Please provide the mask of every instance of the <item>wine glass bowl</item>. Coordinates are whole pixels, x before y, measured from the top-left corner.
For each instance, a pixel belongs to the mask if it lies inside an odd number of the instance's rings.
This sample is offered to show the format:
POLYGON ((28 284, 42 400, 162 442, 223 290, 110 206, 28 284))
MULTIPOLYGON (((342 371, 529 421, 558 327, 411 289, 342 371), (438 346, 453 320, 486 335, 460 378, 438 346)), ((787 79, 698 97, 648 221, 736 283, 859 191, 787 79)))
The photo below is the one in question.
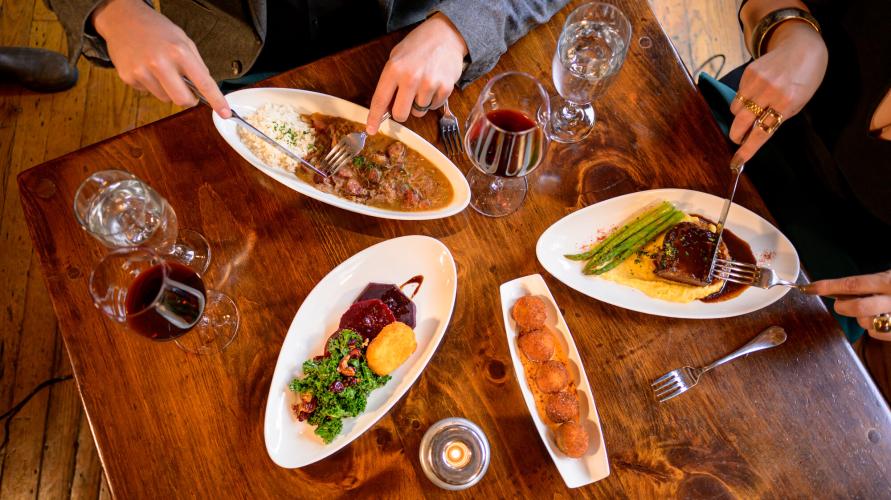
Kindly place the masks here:
POLYGON ((507 215, 519 208, 525 198, 527 187, 525 176, 537 168, 545 157, 549 141, 546 131, 550 112, 549 96, 540 83, 529 74, 517 72, 507 72, 494 77, 487 83, 468 117, 465 138, 465 150, 471 163, 476 167, 467 172, 467 179, 471 189, 471 205, 482 214, 495 217, 507 215))
POLYGON ((93 173, 82 182, 75 195, 73 206, 76 219, 83 229, 107 247, 114 248, 141 246, 155 249, 164 254, 170 255, 201 273, 205 272, 209 264, 211 253, 209 245, 201 234, 187 229, 179 230, 176 213, 164 197, 131 173, 121 170, 106 170, 93 173))
POLYGON ((96 307, 113 320, 125 324, 128 330, 154 341, 174 341, 183 350, 199 354, 221 351, 231 343, 237 333, 239 322, 239 312, 233 300, 224 294, 206 289, 203 279, 196 271, 174 260, 168 260, 150 249, 138 247, 127 247, 112 250, 94 267, 89 280, 89 290, 96 307))
POLYGON ((592 103, 611 83, 620 69, 626 57, 632 31, 630 23, 621 10, 611 4, 592 2, 580 6, 569 15, 563 27, 552 62, 552 76, 558 95, 553 97, 549 134, 553 140, 566 143, 579 142, 589 135, 595 125, 596 117, 592 103))

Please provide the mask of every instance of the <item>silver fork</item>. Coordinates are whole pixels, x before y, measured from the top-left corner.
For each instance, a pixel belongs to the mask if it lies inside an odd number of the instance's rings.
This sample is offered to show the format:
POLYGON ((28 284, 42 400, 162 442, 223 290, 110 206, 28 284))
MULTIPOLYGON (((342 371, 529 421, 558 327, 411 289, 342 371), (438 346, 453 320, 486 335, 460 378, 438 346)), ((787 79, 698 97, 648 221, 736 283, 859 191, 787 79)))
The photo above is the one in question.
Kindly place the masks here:
POLYGON ((452 157, 456 156, 463 152, 463 146, 461 138, 461 134, 459 124, 457 118, 450 110, 447 99, 443 106, 443 115, 439 122, 441 138, 445 146, 447 154, 452 157))
POLYGON ((785 330, 778 326, 771 326, 762 332, 744 346, 704 367, 697 368, 686 366, 672 371, 653 381, 651 385, 657 400, 662 403, 685 392, 697 384, 704 373, 714 368, 747 354, 781 345, 787 338, 785 330))
MULTIPOLYGON (((319 169, 284 146, 255 127, 237 113, 234 109, 230 109, 232 116, 230 118, 235 120, 249 132, 256 136, 288 157, 307 167, 316 173, 324 177, 327 177, 332 174, 328 173, 328 168, 319 169)), ((183 76, 183 80, 200 102, 209 107, 212 107, 191 80, 183 76)))
MULTIPOLYGON (((342 167, 346 165, 350 162, 363 150, 367 137, 366 131, 354 132, 341 137, 337 144, 332 148, 323 160, 328 176, 333 175, 342 167)), ((392 116, 387 111, 381 118, 380 123, 382 124, 392 116)))
POLYGON ((713 276, 720 279, 731 282, 766 289, 776 286, 786 286, 801 289, 801 285, 799 285, 794 282, 781 279, 774 270, 770 268, 757 266, 753 264, 738 262, 718 258, 715 262, 713 276))

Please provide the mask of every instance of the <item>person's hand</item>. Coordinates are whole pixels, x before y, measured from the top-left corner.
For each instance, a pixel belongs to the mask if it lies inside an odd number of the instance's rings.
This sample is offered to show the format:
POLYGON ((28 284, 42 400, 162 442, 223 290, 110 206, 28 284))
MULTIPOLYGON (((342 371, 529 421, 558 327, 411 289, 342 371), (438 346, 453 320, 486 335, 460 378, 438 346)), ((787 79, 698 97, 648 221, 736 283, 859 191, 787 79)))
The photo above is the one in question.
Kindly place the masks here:
POLYGON ((805 287, 806 293, 820 295, 830 295, 841 296, 835 302, 834 308, 838 314, 856 318, 860 326, 869 331, 870 335, 881 340, 891 340, 891 333, 877 332, 873 324, 874 316, 885 313, 891 313, 891 270, 867 275, 854 276, 837 279, 816 281, 805 287), (862 295, 865 297, 843 299, 847 295, 862 295))
MULTIPOLYGON (((809 25, 795 21, 787 21, 778 26, 769 39, 766 53, 748 65, 741 78, 738 95, 749 99, 764 109, 770 107, 782 115, 783 120, 787 120, 799 112, 813 96, 823 79, 828 61, 828 52, 821 36, 809 25)), ((756 115, 735 98, 730 109, 735 118, 730 129, 730 139, 741 145, 735 153, 733 161, 737 164, 748 161, 771 136, 759 127, 753 127, 756 115)))
POLYGON ((367 125, 367 134, 375 134, 380 124, 380 119, 389 108, 395 121, 404 122, 411 114, 422 117, 425 113, 412 108, 413 101, 418 107, 434 109, 441 106, 451 93, 462 72, 464 58, 468 51, 465 41, 451 22, 442 13, 437 13, 415 28, 393 49, 381 75, 371 102, 367 125))
POLYGON ((175 24, 140 0, 107 0, 96 9, 92 16, 92 22, 99 35, 106 41, 109 55, 123 81, 136 89, 148 91, 160 100, 183 106, 193 106, 198 100, 184 83, 182 77, 189 77, 220 117, 227 118, 231 116, 228 104, 209 72, 192 40, 175 24))

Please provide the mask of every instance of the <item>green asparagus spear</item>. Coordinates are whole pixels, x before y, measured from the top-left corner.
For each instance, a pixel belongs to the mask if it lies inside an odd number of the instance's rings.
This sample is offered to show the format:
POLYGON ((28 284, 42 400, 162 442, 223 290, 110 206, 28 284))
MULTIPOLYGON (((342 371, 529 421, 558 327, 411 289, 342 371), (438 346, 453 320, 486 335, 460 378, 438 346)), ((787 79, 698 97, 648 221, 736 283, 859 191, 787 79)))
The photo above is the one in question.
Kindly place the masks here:
POLYGON ((614 258, 610 262, 595 270, 592 274, 602 274, 614 268, 638 251, 655 238, 662 232, 673 226, 682 220, 685 215, 679 211, 672 214, 657 225, 649 230, 646 234, 637 241, 628 245, 614 258))
POLYGON ((583 253, 570 255, 565 255, 567 259, 581 261, 588 260, 610 249, 617 244, 623 241, 641 229, 669 211, 674 209, 673 205, 667 201, 663 201, 662 203, 638 216, 633 220, 617 230, 612 232, 607 238, 600 242, 594 247, 583 253))
POLYGON ((582 271, 587 274, 610 261, 630 243, 642 237, 646 232, 657 224, 664 221, 671 215, 679 211, 672 208, 669 211, 665 212, 653 219, 647 224, 641 227, 622 241, 617 241, 608 248, 605 248, 591 259, 587 262, 582 271))

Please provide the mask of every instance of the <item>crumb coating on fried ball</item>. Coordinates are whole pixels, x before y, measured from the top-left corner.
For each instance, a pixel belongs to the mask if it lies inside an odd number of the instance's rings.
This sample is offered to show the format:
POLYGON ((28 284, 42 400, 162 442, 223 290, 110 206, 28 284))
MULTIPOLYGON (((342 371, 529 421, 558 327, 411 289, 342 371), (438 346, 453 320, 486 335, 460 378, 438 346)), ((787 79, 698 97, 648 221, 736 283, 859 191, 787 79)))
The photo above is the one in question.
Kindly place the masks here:
POLYGON ((541 328, 544 324, 547 318, 546 307, 544 301, 537 297, 527 295, 519 299, 515 304, 512 310, 512 317, 517 323, 520 331, 527 331, 541 328))
POLYGON ((555 341, 553 335, 545 328, 530 331, 520 335, 518 339, 518 347, 528 359, 537 362, 541 362, 549 360, 553 355, 555 351, 555 341))
POLYGON ((585 454, 589 445, 589 435, 582 425, 572 421, 561 424, 555 431, 555 439, 557 447, 565 454, 570 457, 579 458, 585 454))
POLYGON ((545 393, 555 393, 565 388, 568 383, 569 376, 565 366, 561 361, 555 360, 550 360, 541 364, 538 368, 535 374, 535 383, 540 390, 545 393))
POLYGON ((376 337, 372 340, 367 349, 366 356, 369 368, 378 375, 386 375, 397 369, 416 350, 417 344, 414 331, 406 324, 399 322, 394 322, 384 327, 376 337))
POLYGON ((555 423, 560 423, 577 420, 579 415, 579 403, 576 395, 565 391, 561 391, 550 395, 547 399, 545 410, 549 419, 555 423))

